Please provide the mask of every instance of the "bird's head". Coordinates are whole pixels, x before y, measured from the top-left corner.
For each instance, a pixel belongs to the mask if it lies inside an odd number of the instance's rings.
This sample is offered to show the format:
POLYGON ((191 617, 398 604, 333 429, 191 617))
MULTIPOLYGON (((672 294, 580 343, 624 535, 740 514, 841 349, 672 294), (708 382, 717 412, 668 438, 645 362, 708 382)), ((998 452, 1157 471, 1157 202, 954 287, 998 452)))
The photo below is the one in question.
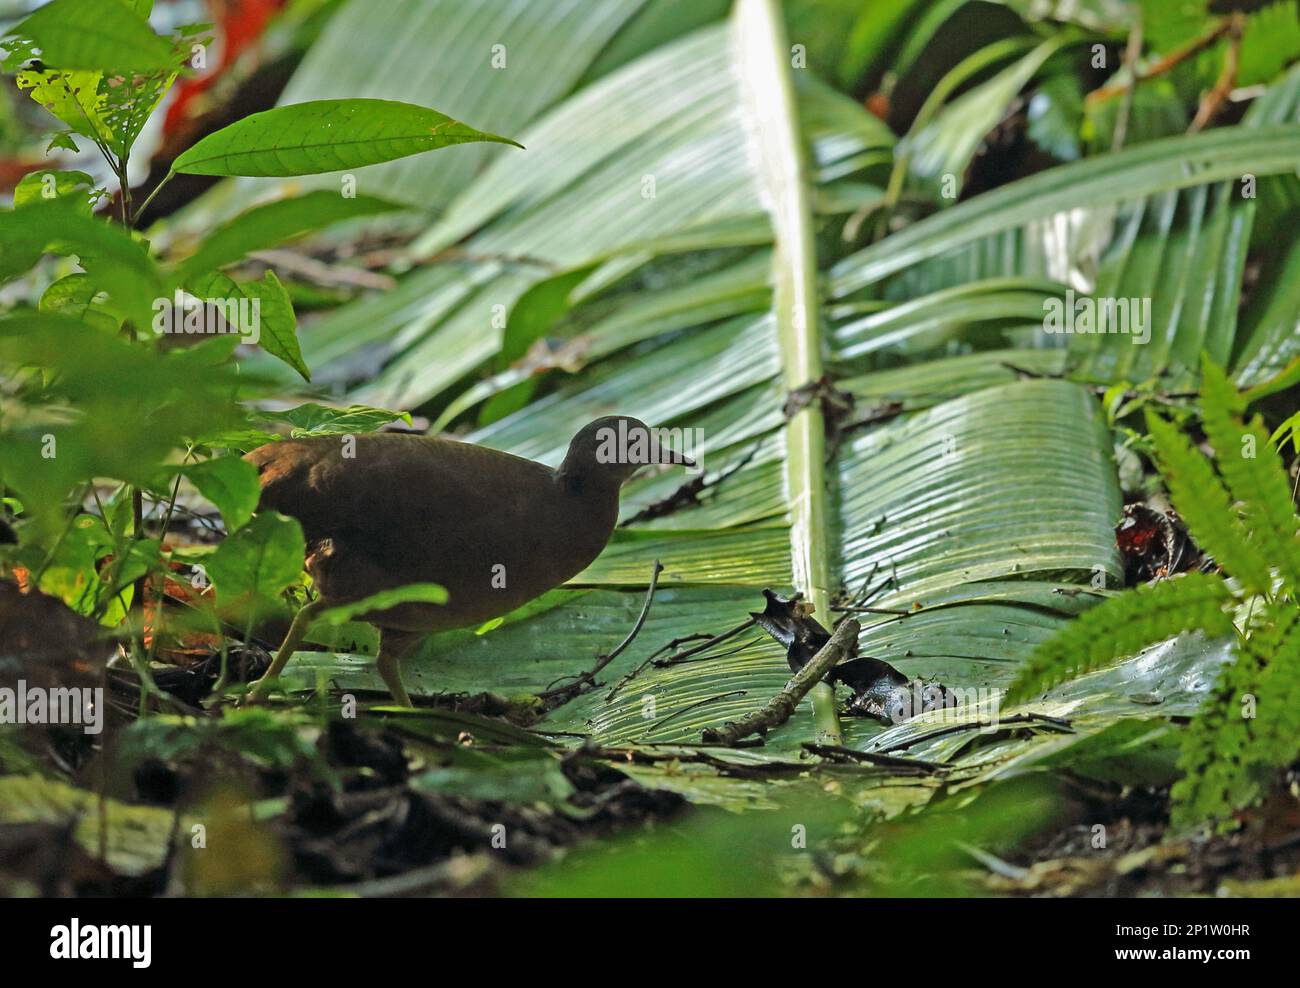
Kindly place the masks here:
POLYGON ((572 440, 557 475, 572 489, 580 491, 590 487, 616 490, 643 466, 654 464, 672 464, 694 467, 694 461, 680 452, 669 448, 662 443, 660 432, 633 417, 617 415, 598 418, 580 429, 572 440))

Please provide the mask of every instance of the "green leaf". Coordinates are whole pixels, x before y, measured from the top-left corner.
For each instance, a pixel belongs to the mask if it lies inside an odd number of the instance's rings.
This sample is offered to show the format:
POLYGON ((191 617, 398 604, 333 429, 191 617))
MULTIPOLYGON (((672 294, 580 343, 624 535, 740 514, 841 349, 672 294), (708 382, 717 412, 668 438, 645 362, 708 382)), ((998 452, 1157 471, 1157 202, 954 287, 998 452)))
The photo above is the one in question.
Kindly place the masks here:
POLYGON ((269 248, 302 235, 348 219, 379 214, 396 209, 396 205, 374 197, 362 196, 347 198, 335 192, 318 191, 299 197, 279 200, 252 208, 224 224, 204 239, 195 253, 180 262, 176 269, 179 280, 216 270, 243 259, 248 253, 269 248))
POLYGON ((76 199, 83 212, 89 216, 94 201, 103 195, 103 191, 96 188, 95 180, 83 171, 59 171, 47 169, 29 173, 20 180, 14 190, 13 203, 16 208, 38 201, 67 197, 76 199))
POLYGON ((107 304, 91 278, 83 273, 76 273, 52 282, 42 295, 38 305, 40 310, 73 316, 110 332, 117 332, 123 318, 107 304))
POLYGON ((264 413, 268 419, 286 422, 292 425, 291 438, 301 438, 310 436, 360 434, 375 431, 395 421, 404 421, 408 426, 412 424, 411 414, 361 405, 353 405, 343 408, 335 408, 313 403, 307 403, 284 411, 264 413))
MULTIPOLYGON (((592 276, 595 281, 636 270, 648 257, 770 242, 770 231, 748 147, 751 132, 731 109, 739 105, 734 40, 726 29, 710 27, 668 44, 588 86, 523 135, 529 154, 501 154, 453 203, 443 218, 412 248, 424 256, 458 243, 466 254, 487 259, 482 265, 452 260, 415 271, 392 292, 343 307, 318 322, 303 342, 310 364, 324 375, 331 360, 345 367, 362 345, 394 355, 354 398, 374 404, 413 407, 462 378, 498 353, 501 330, 481 314, 499 303, 509 311, 530 287, 559 273, 608 262, 609 268, 592 276), (635 182, 654 175, 659 190, 655 198, 627 190, 626 168, 636 168, 635 182)), ((824 122, 811 143, 818 164, 888 137, 865 110, 809 79, 797 92, 801 114, 824 122)))
POLYGON ((144 876, 165 865, 176 819, 175 814, 160 807, 134 805, 113 799, 101 799, 93 792, 36 774, 0 776, 0 826, 39 825, 67 828, 69 844, 63 854, 97 862, 104 852, 103 865, 117 875, 144 876))
POLYGON ((272 597, 298 580, 303 567, 305 543, 301 527, 298 521, 275 512, 264 512, 223 540, 207 559, 205 567, 220 594, 233 597, 248 594, 262 598, 272 597))
POLYGON ((7 489, 21 493, 28 511, 45 523, 60 520, 62 505, 75 484, 109 477, 155 490, 160 465, 188 446, 187 439, 202 432, 232 428, 247 420, 237 399, 252 393, 257 381, 226 360, 229 351, 207 342, 185 348, 153 349, 57 312, 45 311, 0 319, 0 363, 6 380, 27 379, 20 401, 7 403, 0 438, 0 472, 7 489), (56 456, 42 455, 44 441, 58 443, 56 456), (16 375, 18 368, 40 368, 41 375, 16 375))
POLYGON ((1294 163, 1300 156, 1300 126, 1269 126, 1250 129, 1247 140, 1239 128, 1222 128, 1195 135, 1168 138, 1057 167, 985 193, 925 219, 841 261, 833 270, 833 296, 843 297, 926 258, 1057 213, 1080 208, 1095 209, 1126 200, 1252 174, 1269 175, 1294 171, 1294 163))
MULTIPOLYGON (((627 37, 622 30, 641 20, 646 6, 640 1, 601 3, 540 3, 530 0, 422 0, 417 9, 402 3, 348 3, 340 5, 305 55, 281 97, 283 105, 344 96, 403 100, 410 103, 434 102, 459 119, 477 121, 497 133, 519 134, 547 109, 570 93, 596 59, 609 56, 611 39, 617 45, 627 37), (502 70, 486 69, 496 51, 507 59, 502 70), (358 51, 383 52, 380 58, 356 58, 358 51)), ((465 145, 453 154, 400 160, 373 167, 363 178, 367 189, 436 215, 495 158, 512 154, 498 144, 465 145)), ((672 36, 682 33, 683 9, 669 11, 666 19, 672 36)), ((322 187, 309 180, 294 186, 322 187)))
POLYGON ((1121 498, 1110 453, 1111 439, 1094 398, 1078 385, 1065 381, 1031 380, 983 389, 851 437, 840 455, 838 485, 841 495, 841 555, 845 584, 856 588, 875 570, 877 580, 892 575, 896 588, 883 598, 888 606, 910 607, 918 601, 928 606, 932 594, 992 580, 1061 579, 1080 585, 1114 585, 1122 581, 1122 567, 1115 548, 1114 527, 1121 515, 1121 498))
POLYGON ((1288 440, 1291 442, 1294 454, 1300 455, 1300 410, 1285 420, 1274 430, 1269 439, 1270 444, 1274 445, 1279 451, 1283 450, 1288 440))
MULTIPOLYGON (((291 423, 290 438, 300 438, 314 436, 361 434, 375 431, 395 421, 403 421, 409 426, 412 422, 410 414, 357 405, 339 409, 312 403, 307 403, 285 411, 260 411, 256 417, 275 422, 291 423)), ((241 429, 203 435, 201 440, 205 445, 238 450, 242 452, 282 438, 280 434, 259 429, 241 429)))
POLYGON ((1149 337, 1144 344, 1134 333, 1079 334, 1069 337, 1072 362, 1080 379, 1108 381, 1141 380, 1165 374, 1173 387, 1193 387, 1202 352, 1207 350, 1215 361, 1226 362, 1233 348, 1242 281, 1257 204, 1241 198, 1231 181, 1153 196, 1120 206, 1111 243, 1102 255, 1093 295, 1097 299, 1130 299, 1132 316, 1142 315, 1149 337))
POLYGON ((52 134, 46 149, 47 154, 56 148, 61 148, 72 152, 75 154, 80 152, 74 138, 74 131, 70 131, 58 132, 52 134))
POLYGON ((255 303, 257 338, 255 342, 265 351, 283 361, 299 373, 308 382, 311 378, 310 371, 303 359, 296 333, 296 317, 288 294, 273 271, 267 269, 262 281, 238 283, 224 274, 214 272, 190 279, 187 284, 188 290, 198 298, 236 303, 243 299, 255 303))
POLYGON ((252 517, 260 498, 260 487, 256 467, 237 456, 225 456, 185 466, 180 469, 207 499, 218 508, 226 524, 227 531, 232 532, 240 528, 252 517))
POLYGON ((1289 3, 1284 0, 1275 0, 1249 15, 1243 36, 1238 77, 1236 81, 1244 87, 1271 82, 1280 70, 1300 59, 1300 10, 1295 3, 1289 3))
POLYGON ((847 359, 886 350, 913 352, 920 348, 937 349, 956 339, 997 339, 1004 329, 1028 325, 1041 326, 1048 301, 1060 299, 1063 289, 1055 283, 1028 279, 999 278, 976 281, 931 293, 916 299, 900 303, 843 324, 835 330, 836 357, 847 359))
MULTIPOLYGON (((972 159, 980 144, 1005 115, 1008 106, 1053 55, 1079 39, 1071 33, 1061 31, 988 80, 969 89, 946 106, 924 126, 913 130, 899 148, 900 155, 905 156, 913 182, 938 204, 946 206, 955 202, 972 159), (945 176, 950 176, 953 184, 950 197, 943 188, 945 176)), ((1020 46, 1019 38, 985 47, 967 60, 981 65, 989 52, 1005 52, 1020 46)), ((955 74, 963 71, 964 64, 951 71, 955 74)))
POLYGON ((416 583, 375 593, 360 600, 332 607, 322 612, 319 619, 330 625, 340 625, 360 616, 410 602, 445 604, 449 598, 446 589, 440 585, 429 583, 416 583))
POLYGON ((97 289, 107 292, 117 306, 131 317, 137 328, 148 326, 152 320, 154 302, 162 294, 160 274, 144 247, 119 226, 83 214, 77 204, 67 199, 38 200, 17 210, 0 212, 0 281, 24 271, 46 252, 76 255, 97 289))
POLYGON ((316 174, 366 166, 448 146, 481 141, 522 146, 509 139, 481 132, 434 110, 401 102, 369 99, 320 100, 284 106, 246 117, 201 140, 174 161, 173 172, 210 175, 267 177, 316 174))
POLYGON ((36 42, 42 62, 59 69, 89 70, 114 75, 144 74, 175 68, 178 64, 169 43, 153 31, 145 20, 118 0, 52 0, 12 29, 10 35, 36 42))
POLYGON ((1071 73, 1062 72, 1051 76, 1040 84, 1030 99, 1027 109, 1027 135, 1040 148, 1063 161, 1077 160, 1081 156, 1080 135, 1084 111, 1084 104, 1080 81, 1071 73))
POLYGON ((1253 744, 1248 748, 1246 772, 1276 779, 1276 771, 1288 768, 1300 754, 1300 627, 1294 608, 1291 616, 1278 615, 1277 625, 1282 631, 1274 630, 1267 645, 1266 663, 1259 678, 1259 710, 1253 732, 1253 744), (1266 769, 1262 774, 1251 769, 1266 769))

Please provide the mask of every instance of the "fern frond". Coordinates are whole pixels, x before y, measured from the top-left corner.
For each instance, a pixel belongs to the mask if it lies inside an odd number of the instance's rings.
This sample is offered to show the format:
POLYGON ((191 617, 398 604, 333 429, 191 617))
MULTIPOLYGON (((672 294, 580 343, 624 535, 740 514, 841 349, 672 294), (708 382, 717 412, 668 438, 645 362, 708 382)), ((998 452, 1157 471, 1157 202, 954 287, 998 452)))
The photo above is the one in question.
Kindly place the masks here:
POLYGON ((1269 437, 1259 417, 1246 424, 1242 419, 1246 403, 1221 369, 1207 359, 1203 361, 1202 417, 1206 434, 1215 451, 1219 470, 1232 497, 1240 503, 1245 527, 1258 551, 1277 570, 1287 588, 1300 587, 1300 520, 1296 513, 1285 469, 1269 444, 1269 437))
POLYGON ((1256 794, 1265 769, 1275 769, 1291 763, 1300 751, 1300 651, 1300 611, 1292 604, 1277 601, 1266 606, 1256 622, 1258 630, 1235 647, 1233 663, 1225 667, 1183 737, 1178 763, 1182 776, 1171 791, 1173 806, 1171 825, 1177 830, 1185 830, 1205 822, 1224 823, 1256 794), (1255 718, 1248 717, 1248 698, 1254 698, 1255 718))
POLYGON ((1282 422, 1270 437, 1269 441, 1281 452, 1288 441, 1292 444, 1293 451, 1300 456, 1300 410, 1282 422))
POLYGON ((1188 439, 1174 426, 1153 413, 1147 412, 1147 425, 1158 454, 1162 474, 1168 487, 1171 499, 1196 542, 1249 592, 1265 594, 1270 591, 1272 583, 1268 561, 1256 546, 1247 539, 1245 529, 1237 515, 1229 492, 1206 458, 1193 449, 1188 439))
POLYGON ((1072 621, 1056 635, 1037 646, 1007 693, 1008 703, 1023 700, 1069 678, 1086 673, 1186 630, 1201 630, 1214 637, 1233 632, 1232 620, 1225 610, 1234 597, 1222 578, 1210 574, 1191 573, 1166 581, 1142 586, 1107 600, 1072 621))
POLYGON ((1300 610, 1294 610, 1294 616, 1289 629, 1272 651, 1260 680, 1259 705, 1255 728, 1255 742, 1250 755, 1251 765, 1273 769, 1288 767, 1300 754, 1300 610))

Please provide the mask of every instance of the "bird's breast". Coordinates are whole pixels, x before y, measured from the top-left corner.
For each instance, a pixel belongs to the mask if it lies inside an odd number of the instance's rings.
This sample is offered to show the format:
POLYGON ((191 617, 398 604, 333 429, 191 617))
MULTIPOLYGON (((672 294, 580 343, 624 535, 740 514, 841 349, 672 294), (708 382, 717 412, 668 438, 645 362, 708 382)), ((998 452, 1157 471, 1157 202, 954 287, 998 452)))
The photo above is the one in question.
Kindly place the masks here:
POLYGON ((617 498, 609 505, 561 495, 549 500, 506 502, 495 512, 478 516, 472 525, 459 518, 444 519, 438 530, 406 541, 392 570, 399 583, 432 582, 446 587, 449 597, 445 605, 402 605, 387 612, 376 623, 408 630, 441 630, 478 624, 503 615, 571 579, 589 565, 606 546, 617 518, 617 498))

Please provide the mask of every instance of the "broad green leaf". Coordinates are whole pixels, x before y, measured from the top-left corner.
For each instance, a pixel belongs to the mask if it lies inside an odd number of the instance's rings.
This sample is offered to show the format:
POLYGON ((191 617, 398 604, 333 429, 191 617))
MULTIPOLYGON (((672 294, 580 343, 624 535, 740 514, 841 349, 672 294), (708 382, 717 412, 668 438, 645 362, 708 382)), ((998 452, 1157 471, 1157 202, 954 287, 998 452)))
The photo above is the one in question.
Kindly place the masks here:
POLYGON ((104 296, 96 287, 92 279, 83 272, 66 276, 51 283, 42 295, 38 305, 40 310, 73 316, 110 332, 117 332, 123 317, 104 301, 104 296))
POLYGON ((9 402, 0 429, 0 472, 7 489, 21 493, 28 512, 43 524, 60 524, 63 501, 74 485, 98 478, 114 478, 157 491, 158 465, 189 445, 188 439, 205 431, 233 428, 247 420, 236 399, 255 393, 256 380, 227 362, 229 351, 204 343, 184 349, 156 350, 101 330, 80 319, 48 311, 0 319, 0 360, 6 379, 17 379, 17 369, 42 369, 41 385, 24 388, 21 402, 9 402))
MULTIPOLYGON (((651 66, 634 63, 635 79, 623 80, 621 72, 593 88, 655 85, 655 117, 674 132, 673 148, 664 148, 653 139, 653 128, 633 136, 626 154, 654 156, 653 172, 659 182, 691 193, 666 200, 634 196, 627 208, 616 206, 624 192, 616 164, 606 164, 553 197, 544 188, 555 181, 572 181, 573 173, 565 171, 562 128, 578 122, 558 119, 545 132, 550 152, 543 167, 535 168, 537 203, 519 214, 507 213, 480 234, 471 250, 512 251, 522 247, 543 257, 554 257, 557 268, 582 267, 671 229, 687 229, 706 217, 759 217, 760 204, 747 166, 732 142, 744 139, 728 125, 725 139, 709 132, 694 115, 673 102, 663 77, 649 78, 651 66), (578 236, 556 235, 565 228, 560 215, 575 216, 584 195, 596 196, 604 204, 578 236), (692 140, 704 142, 701 158, 680 153, 692 140), (620 222, 606 222, 599 217, 609 209, 620 213, 620 222), (503 247, 512 238, 517 247, 503 247)), ((497 350, 497 332, 484 332, 482 312, 498 302, 511 309, 527 288, 548 274, 544 269, 513 266, 495 271, 479 267, 469 279, 457 278, 439 292, 429 284, 452 273, 438 267, 413 277, 404 307, 386 311, 381 324, 363 320, 363 312, 343 314, 322 328, 329 334, 346 329, 355 337, 358 321, 364 334, 405 314, 408 328, 436 326, 436 332, 421 334, 379 377, 365 399, 398 405, 447 385, 497 350), (490 278, 490 282, 477 288, 475 281, 490 278), (455 296, 469 296, 457 306, 455 296)), ((673 63, 694 64, 705 58, 718 74, 708 76, 706 93, 692 92, 694 106, 720 112, 728 97, 724 49, 688 38, 673 63)), ((602 140, 615 135, 612 121, 596 130, 602 140)), ((718 241, 706 236, 699 245, 707 247, 718 241)), ((493 197, 501 186, 482 186, 493 197)), ((458 227, 468 216, 448 218, 458 227)), ((616 148, 605 147, 599 154, 618 154, 616 148)), ((510 183, 516 178, 502 174, 496 177, 510 183)))
POLYGON ((1280 71, 1300 58, 1300 11, 1295 4, 1277 0, 1250 14, 1244 29, 1237 82, 1243 86, 1272 82, 1280 71))
POLYGON ((144 247, 119 226, 83 214, 77 204, 68 199, 39 200, 17 210, 0 212, 0 247, 4 248, 0 262, 0 280, 27 270, 45 252, 76 256, 98 290, 106 291, 118 307, 132 318, 138 328, 148 326, 152 320, 154 301, 162 295, 160 273, 144 247))
POLYGON ((308 436, 337 435, 373 432, 395 421, 403 421, 408 427, 413 423, 410 414, 355 404, 344 408, 334 408, 313 403, 307 403, 288 410, 265 413, 268 418, 289 423, 294 427, 291 432, 291 438, 300 438, 308 436))
MULTIPOLYGON (((543 3, 532 0, 423 0, 417 5, 349 0, 332 16, 286 87, 280 103, 291 104, 312 100, 363 97, 418 103, 431 102, 458 119, 472 121, 496 133, 518 135, 549 107, 568 94, 596 60, 615 54, 610 44, 632 41, 632 56, 646 50, 624 34, 649 6, 644 0, 549 0, 543 3), (361 51, 375 53, 375 57, 357 58, 361 51)), ((509 150, 493 144, 470 144, 448 154, 401 160, 376 166, 361 179, 365 190, 436 214, 496 156, 509 156, 509 150)), ((668 38, 682 34, 683 5, 672 0, 665 18, 668 38)), ((327 180, 308 180, 306 187, 321 187, 327 180)))
MULTIPOLYGON (((357 434, 376 431, 395 421, 401 421, 410 426, 412 421, 409 413, 401 413, 358 405, 341 408, 334 408, 313 403, 309 403, 284 411, 265 411, 258 413, 256 417, 271 422, 283 422, 291 424, 290 439, 312 436, 357 434)), ((237 450, 243 452, 282 438, 279 433, 258 429, 244 429, 205 433, 200 440, 206 445, 237 450)))
POLYGON ((186 466, 180 469, 206 498, 218 508, 229 532, 239 529, 249 520, 256 509, 260 494, 257 469, 237 456, 225 456, 186 466))
POLYGON ((248 594, 262 598, 273 597, 298 579, 303 567, 305 545, 302 530, 298 521, 273 512, 264 512, 230 535, 206 558, 205 567, 220 595, 232 597, 248 594))
POLYGON ((838 358, 847 359, 886 350, 909 352, 936 349, 955 339, 998 339, 1000 331, 1029 325, 1042 327, 1047 302, 1060 299, 1064 287, 1053 283, 1028 279, 988 279, 936 292, 914 300, 891 306, 841 325, 834 333, 838 358))
POLYGON ((1014 383, 1023 371, 1051 378, 1065 374, 1067 353, 1060 349, 999 349, 979 351, 954 357, 921 361, 841 380, 836 385, 854 396, 863 408, 886 408, 898 403, 904 411, 916 411, 995 386, 1014 383))
POLYGON ((417 583, 378 592, 360 600, 329 608, 321 614, 320 620, 331 625, 339 625, 365 614, 412 602, 439 604, 445 604, 448 599, 447 591, 440 585, 429 583, 417 583))
POLYGON ((59 69, 88 70, 118 75, 145 74, 174 68, 177 64, 170 44, 154 32, 140 15, 118 0, 52 0, 12 29, 10 35, 33 40, 39 49, 42 62, 59 69))
POLYGON ((176 820, 174 812, 160 807, 134 805, 113 799, 100 798, 93 792, 35 774, 25 776, 7 775, 0 777, 0 824, 9 827, 41 825, 65 828, 79 855, 97 861, 102 848, 106 852, 105 865, 118 875, 143 876, 165 865, 176 820))
POLYGON ((266 270, 262 280, 239 283, 218 271, 194 277, 187 281, 187 289, 198 298, 237 305, 242 299, 254 304, 256 337, 255 343, 267 352, 283 361, 299 373, 308 382, 311 378, 310 371, 303 359, 297 337, 296 317, 288 294, 272 270, 266 270))
POLYGON ((14 207, 18 208, 40 200, 47 200, 64 197, 75 198, 86 214, 90 214, 93 202, 104 193, 96 188, 94 178, 82 171, 71 171, 43 170, 29 173, 22 178, 14 189, 13 198, 14 207))
POLYGON ((336 193, 318 191, 299 197, 280 200, 255 207, 227 222, 204 239, 194 253, 180 262, 176 269, 179 280, 219 269, 240 260, 253 251, 262 250, 340 221, 387 212, 396 208, 394 204, 368 196, 348 198, 336 193))
MULTIPOLYGON (((112 130, 104 118, 107 108, 107 100, 100 87, 103 77, 102 72, 79 70, 68 71, 46 69, 21 71, 15 78, 19 89, 28 92, 32 99, 68 126, 73 133, 107 144, 113 140, 112 130)), ((50 144, 68 145, 56 136, 50 144)))
POLYGON ((1142 586, 1131 592, 1116 596, 1088 612, 1056 636, 1038 647, 1009 689, 1008 699, 1014 702, 1032 697, 1062 680, 1090 672, 1185 631, 1201 631, 1216 638, 1232 634, 1232 621, 1224 609, 1233 601, 1231 590, 1220 576, 1190 572, 1176 578, 1142 586))
POLYGON ((1167 373, 1175 386, 1193 384, 1203 350, 1220 363, 1229 359, 1237 332, 1237 313, 1256 205, 1239 197, 1232 183, 1227 182, 1156 195, 1119 208, 1113 241, 1101 259, 1094 296, 1130 300, 1131 316, 1145 313, 1146 339, 1133 333, 1081 335, 1068 337, 1076 373, 1085 380, 1142 380, 1167 373))
POLYGON ((1107 431, 1096 402, 1079 385, 1043 379, 987 388, 854 437, 841 455, 839 469, 843 575, 847 585, 857 587, 875 568, 877 578, 892 577, 895 585, 882 599, 906 606, 968 583, 1035 577, 1087 584, 1099 575, 1102 586, 1120 583, 1123 577, 1112 532, 1121 515, 1121 502, 1107 431))
MULTIPOLYGON (((965 174, 979 145, 1003 117, 1009 104, 1042 68, 1049 58, 1077 39, 1067 32, 1059 32, 986 82, 969 89, 946 106, 922 128, 913 131, 899 147, 899 153, 906 157, 912 179, 938 204, 946 206, 954 203, 961 189, 965 174), (943 189, 945 176, 950 177, 952 190, 943 189)), ((979 60, 988 48, 971 57, 979 60)))
MULTIPOLYGON (((303 342, 318 379, 348 378, 360 347, 367 346, 366 367, 372 367, 377 353, 388 358, 384 369, 352 397, 375 404, 413 406, 455 383, 500 352, 501 328, 492 315, 495 305, 511 312, 532 286, 560 274, 607 262, 614 274, 637 270, 650 257, 770 242, 758 181, 746 149, 750 133, 733 111, 741 98, 735 79, 733 41, 725 29, 707 28, 662 47, 591 84, 522 135, 529 154, 504 154, 457 198, 444 217, 414 248, 425 255, 458 243, 467 255, 489 259, 482 265, 451 259, 414 272, 392 292, 345 307, 320 320, 303 342), (653 176, 655 189, 641 188, 646 176, 653 176), (627 169, 637 161, 630 188, 627 169)), ((809 79, 799 90, 800 108, 813 123, 809 137, 815 159, 840 177, 847 162, 889 148, 888 130, 840 95, 809 79)))
POLYGON ((935 254, 1072 209, 1087 207, 1093 209, 1128 200, 1239 177, 1244 173, 1268 175, 1293 171, 1300 154, 1300 126, 1270 126, 1251 129, 1248 141, 1234 127, 1149 142, 1119 152, 1062 165, 976 197, 912 225, 840 262, 833 270, 833 294, 840 298, 935 254))
POLYGON ((172 167, 173 172, 225 176, 237 175, 259 177, 307 175, 360 167, 448 146, 481 141, 518 145, 512 140, 478 131, 437 111, 408 103, 367 99, 320 100, 284 106, 248 116, 204 138, 177 158, 172 167))

